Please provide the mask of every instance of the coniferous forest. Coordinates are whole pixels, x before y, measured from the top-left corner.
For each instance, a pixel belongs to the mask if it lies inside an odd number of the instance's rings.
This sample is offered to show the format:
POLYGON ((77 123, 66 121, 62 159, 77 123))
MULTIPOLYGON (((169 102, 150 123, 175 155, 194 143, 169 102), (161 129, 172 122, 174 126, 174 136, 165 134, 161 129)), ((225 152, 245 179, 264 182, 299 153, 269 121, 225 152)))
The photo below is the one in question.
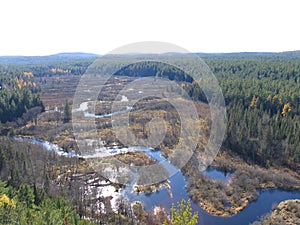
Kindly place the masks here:
MULTIPOLYGON (((83 55, 73 57, 62 55, 43 57, 0 57, 0 198, 0 224, 151 224, 180 224, 164 210, 160 211, 159 215, 144 211, 136 205, 132 208, 129 204, 120 201, 118 210, 113 211, 108 198, 90 199, 80 186, 86 183, 94 174, 83 158, 60 157, 52 153, 46 152, 31 144, 26 144, 15 140, 13 136, 20 136, 40 139, 58 144, 69 153, 78 151, 72 132, 71 119, 72 98, 81 75, 83 75, 88 67, 96 59, 96 55, 83 55), (104 204, 109 210, 98 211, 89 206, 104 204)), ((227 127, 221 153, 228 152, 241 160, 246 166, 260 167, 262 171, 274 169, 290 172, 296 180, 300 178, 300 52, 285 52, 281 53, 264 53, 198 54, 217 78, 225 99, 227 115, 227 127)), ((203 104, 207 103, 206 97, 192 78, 182 71, 166 64, 155 64, 151 62, 143 62, 130 65, 115 73, 116 76, 136 77, 141 76, 149 76, 164 77, 179 83, 194 101, 203 104)), ((109 130, 111 126, 106 120, 99 128, 111 142, 115 141, 109 130)), ((177 135, 176 125, 164 142, 171 146, 177 135)), ((287 183, 289 189, 297 188, 298 183, 291 178, 287 183)), ((183 169, 186 176, 193 176, 192 165, 183 169)), ((137 134, 147 136, 147 129, 142 127, 137 134)), ((111 185, 118 191, 123 186, 110 181, 111 185)), ((198 217, 189 214, 193 225, 198 217)), ((180 54, 163 56, 179 59, 180 54)), ((225 162, 226 171, 235 172, 225 162)), ((138 116, 131 121, 148 120, 138 116)), ((193 68, 192 62, 183 62, 193 68)), ((276 187, 282 187, 283 178, 276 187)), ((173 206, 171 213, 177 215, 173 206)), ((181 206, 186 210, 184 201, 181 206)), ((191 209, 188 202, 187 211, 191 209)), ((126 160, 132 160, 129 155, 126 160)))
POLYGON ((247 55, 243 58, 235 57, 233 59, 211 60, 207 62, 210 67, 218 78, 226 101, 228 118, 227 137, 224 143, 225 146, 241 155, 250 159, 255 163, 268 167, 272 164, 277 164, 286 166, 298 170, 299 168, 300 144, 300 131, 299 127, 300 123, 300 76, 300 62, 297 54, 286 54, 285 53, 272 55, 247 55))

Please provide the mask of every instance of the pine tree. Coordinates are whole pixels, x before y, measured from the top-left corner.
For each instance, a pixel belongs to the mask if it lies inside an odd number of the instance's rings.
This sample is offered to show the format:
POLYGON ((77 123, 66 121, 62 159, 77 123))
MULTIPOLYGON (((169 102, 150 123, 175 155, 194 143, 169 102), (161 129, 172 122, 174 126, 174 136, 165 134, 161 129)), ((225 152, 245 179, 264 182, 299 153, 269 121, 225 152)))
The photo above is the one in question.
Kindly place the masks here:
POLYGON ((64 110, 64 123, 68 123, 71 119, 71 112, 70 107, 68 101, 69 100, 66 100, 64 110))
MULTIPOLYGON (((176 209, 174 205, 172 205, 171 212, 171 221, 170 221, 172 225, 196 225, 198 222, 198 213, 192 213, 191 205, 190 201, 186 202, 184 199, 177 205, 176 209)), ((170 224, 167 220, 166 222, 165 220, 164 225, 166 225, 170 224)))

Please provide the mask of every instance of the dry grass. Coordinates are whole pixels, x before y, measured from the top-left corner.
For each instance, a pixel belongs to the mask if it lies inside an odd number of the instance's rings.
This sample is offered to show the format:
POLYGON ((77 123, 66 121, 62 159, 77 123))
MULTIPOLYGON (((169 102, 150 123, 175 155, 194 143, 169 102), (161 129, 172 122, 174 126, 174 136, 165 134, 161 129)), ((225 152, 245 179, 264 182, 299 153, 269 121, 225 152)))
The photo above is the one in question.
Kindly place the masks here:
POLYGON ((288 225, 299 225, 300 223, 300 200, 286 200, 288 201, 281 202, 278 206, 273 209, 271 213, 262 218, 262 220, 258 222, 253 223, 252 225, 283 225, 281 224, 288 225))

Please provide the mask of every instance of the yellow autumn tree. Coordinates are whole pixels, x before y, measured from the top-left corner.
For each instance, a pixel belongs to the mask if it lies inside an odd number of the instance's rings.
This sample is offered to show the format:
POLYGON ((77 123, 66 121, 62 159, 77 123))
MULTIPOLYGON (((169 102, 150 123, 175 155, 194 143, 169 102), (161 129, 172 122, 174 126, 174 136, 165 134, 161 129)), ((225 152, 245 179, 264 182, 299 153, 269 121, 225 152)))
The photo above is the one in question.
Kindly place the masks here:
POLYGON ((31 78, 29 77, 33 77, 33 73, 31 72, 25 72, 27 71, 23 72, 23 75, 29 79, 31 78))
POLYGON ((290 103, 286 103, 286 105, 285 103, 283 109, 281 113, 283 116, 286 116, 288 112, 289 113, 290 112, 292 108, 291 107, 290 103))
POLYGON ((1 196, 0 194, 0 207, 4 207, 2 206, 6 205, 10 206, 14 208, 16 207, 16 204, 15 200, 9 198, 6 194, 2 194, 1 196))
POLYGON ((254 95, 251 101, 250 106, 251 107, 256 107, 257 104, 259 100, 259 97, 257 97, 254 95))

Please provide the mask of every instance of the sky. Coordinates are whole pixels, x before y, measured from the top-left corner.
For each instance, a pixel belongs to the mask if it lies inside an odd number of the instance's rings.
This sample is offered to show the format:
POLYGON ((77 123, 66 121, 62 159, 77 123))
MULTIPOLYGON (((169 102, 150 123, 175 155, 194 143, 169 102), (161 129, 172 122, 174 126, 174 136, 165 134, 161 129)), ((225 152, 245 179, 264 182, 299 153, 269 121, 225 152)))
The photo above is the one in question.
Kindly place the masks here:
POLYGON ((300 50, 300 25, 299 0, 180 0, 83 0, 0 0, 0 55, 48 55, 63 52, 83 52, 101 54, 105 54, 121 46, 142 41, 160 41, 175 44, 191 52, 275 52, 300 50))

